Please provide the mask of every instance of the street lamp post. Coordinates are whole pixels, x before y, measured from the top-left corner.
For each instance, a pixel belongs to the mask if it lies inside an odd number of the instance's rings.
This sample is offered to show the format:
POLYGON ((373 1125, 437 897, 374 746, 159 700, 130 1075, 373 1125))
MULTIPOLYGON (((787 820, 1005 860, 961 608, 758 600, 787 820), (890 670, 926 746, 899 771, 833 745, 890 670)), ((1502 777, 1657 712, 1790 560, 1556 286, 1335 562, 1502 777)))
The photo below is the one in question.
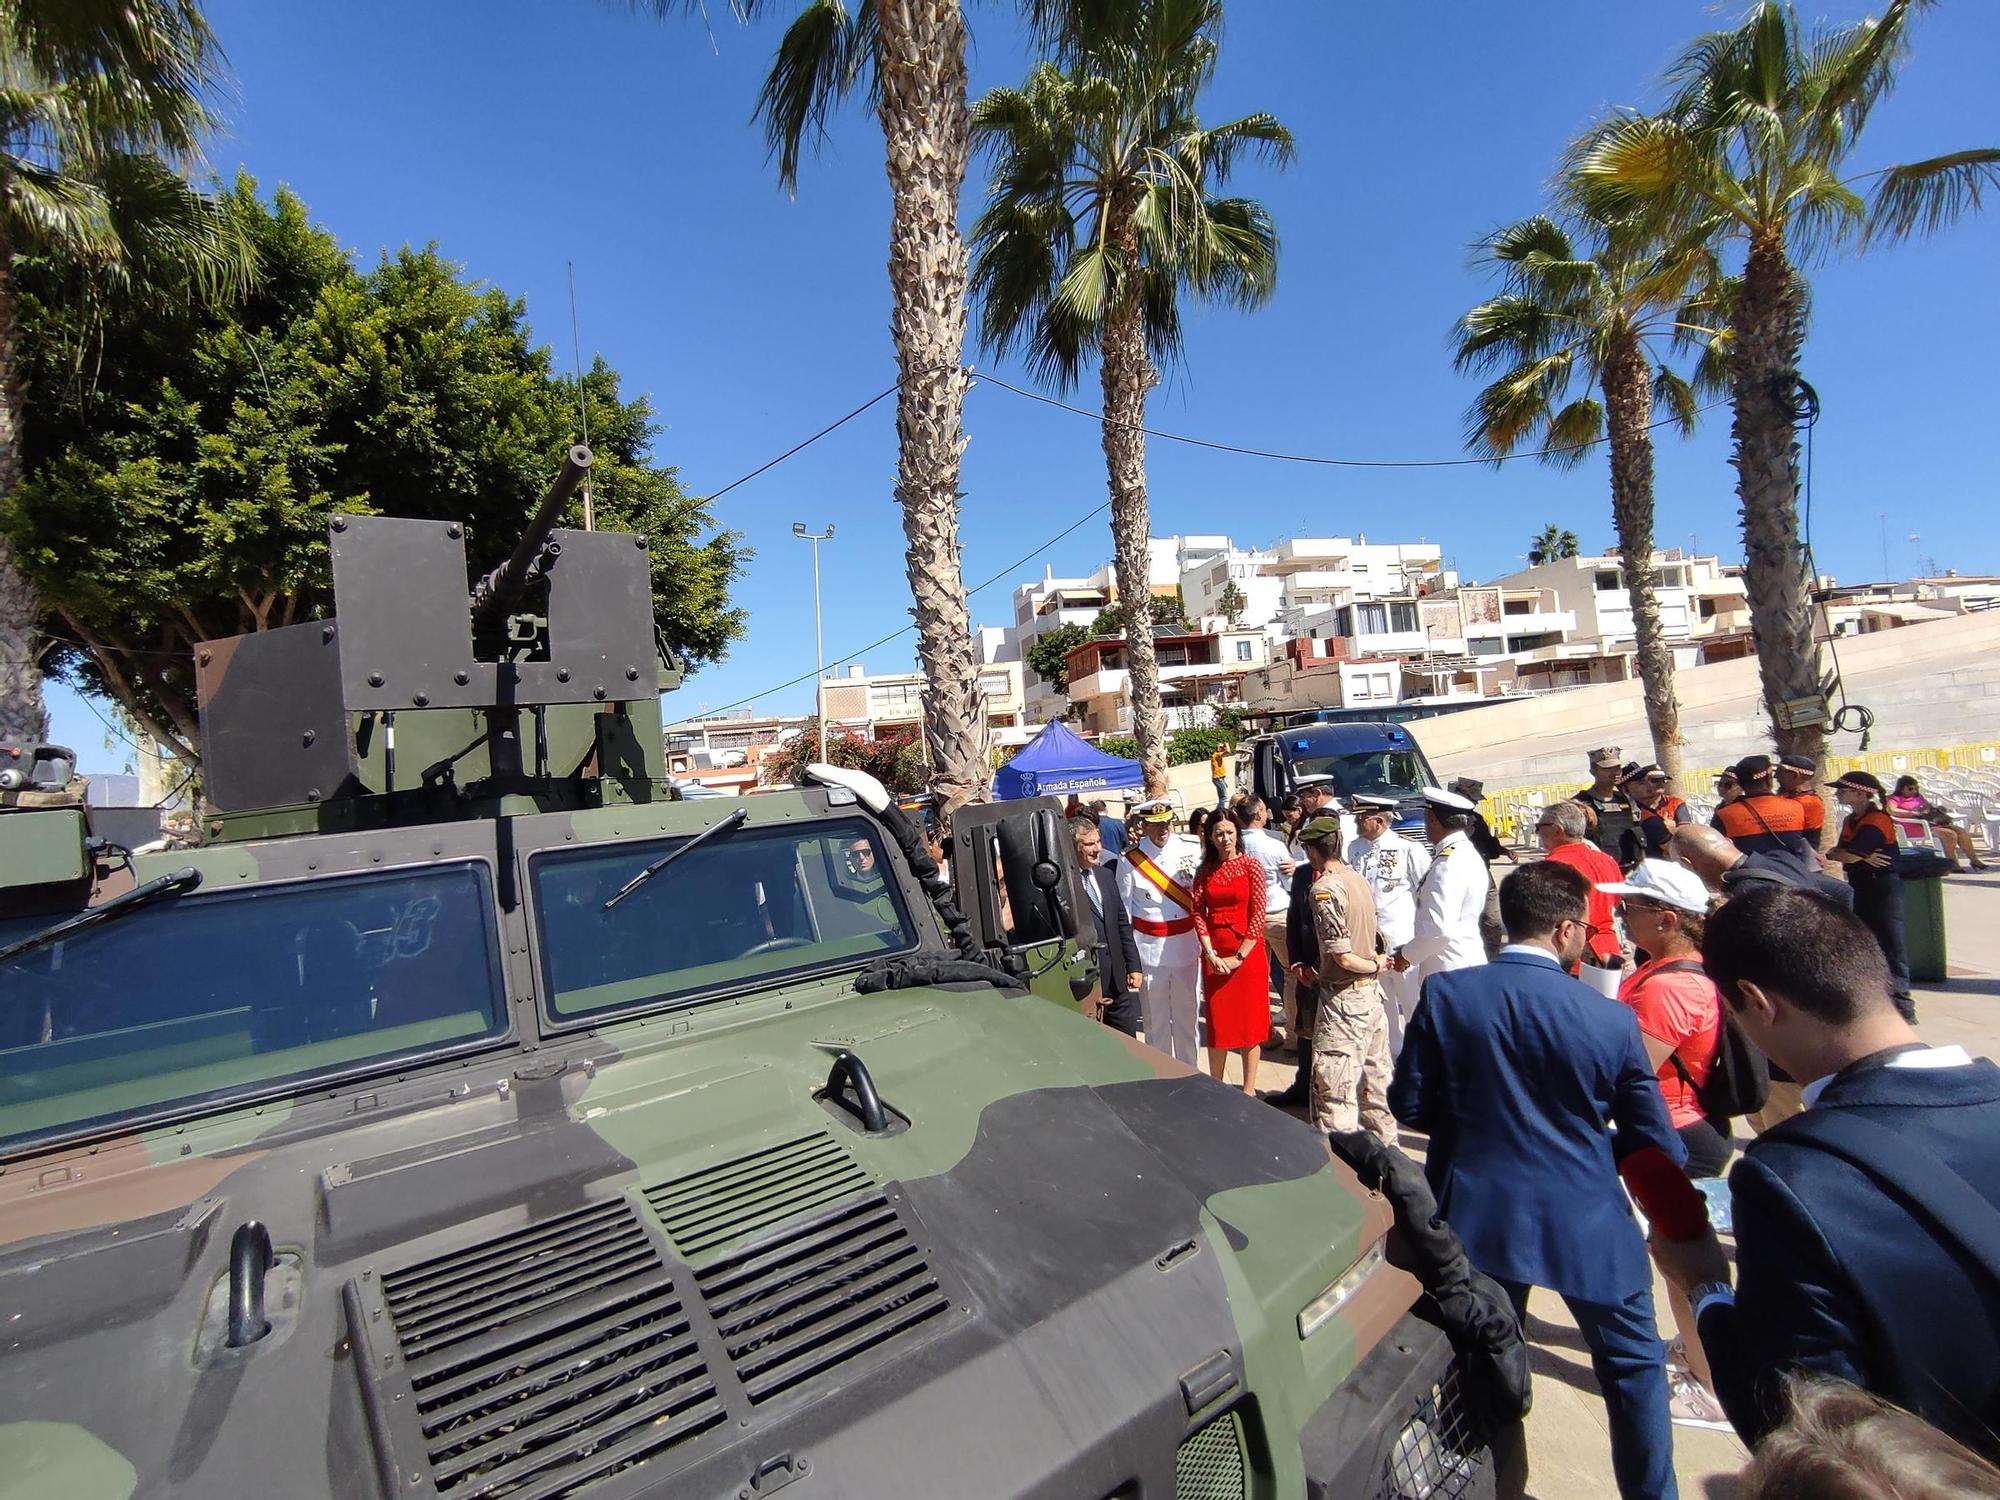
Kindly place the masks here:
POLYGON ((795 522, 792 527, 793 535, 812 542, 816 664, 815 715, 818 727, 818 758, 821 764, 827 761, 827 730, 824 693, 824 661, 818 548, 820 541, 830 541, 834 535, 834 524, 828 523, 824 532, 816 533, 808 530, 804 523, 795 522))

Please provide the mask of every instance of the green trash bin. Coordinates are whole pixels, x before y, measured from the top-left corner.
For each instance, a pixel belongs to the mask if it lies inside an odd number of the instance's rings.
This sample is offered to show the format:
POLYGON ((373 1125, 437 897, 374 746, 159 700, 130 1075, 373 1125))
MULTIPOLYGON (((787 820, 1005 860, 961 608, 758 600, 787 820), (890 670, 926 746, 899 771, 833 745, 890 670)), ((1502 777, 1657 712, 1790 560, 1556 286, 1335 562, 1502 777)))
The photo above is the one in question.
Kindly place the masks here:
POLYGON ((1912 981, 1925 983, 1942 983, 1947 977, 1947 941, 1943 890, 1944 882, 1940 874, 1905 874, 1902 883, 1905 924, 1905 950, 1912 981))

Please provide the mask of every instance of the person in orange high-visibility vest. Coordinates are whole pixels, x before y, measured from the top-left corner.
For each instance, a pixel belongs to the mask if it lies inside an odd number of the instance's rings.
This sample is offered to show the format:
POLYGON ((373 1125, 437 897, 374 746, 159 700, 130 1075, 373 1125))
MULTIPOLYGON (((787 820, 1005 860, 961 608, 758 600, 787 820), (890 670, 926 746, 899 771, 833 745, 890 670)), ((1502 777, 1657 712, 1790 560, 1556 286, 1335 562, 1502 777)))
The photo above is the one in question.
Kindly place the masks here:
POLYGON ((1826 814, 1824 802, 1813 788, 1818 768, 1810 758, 1800 755, 1784 755, 1778 761, 1775 772, 1778 795, 1797 802, 1801 812, 1804 835, 1816 851, 1821 840, 1826 814))
POLYGON ((1903 894, 1897 864, 1898 842, 1894 824, 1882 804, 1887 792, 1878 778, 1864 771, 1850 771, 1830 784, 1846 813, 1838 842, 1828 856, 1831 862, 1842 866, 1855 896, 1855 910, 1877 938, 1891 970, 1896 1007, 1908 1021, 1915 1021, 1914 1003, 1910 993, 1910 974, 1905 952, 1903 894))

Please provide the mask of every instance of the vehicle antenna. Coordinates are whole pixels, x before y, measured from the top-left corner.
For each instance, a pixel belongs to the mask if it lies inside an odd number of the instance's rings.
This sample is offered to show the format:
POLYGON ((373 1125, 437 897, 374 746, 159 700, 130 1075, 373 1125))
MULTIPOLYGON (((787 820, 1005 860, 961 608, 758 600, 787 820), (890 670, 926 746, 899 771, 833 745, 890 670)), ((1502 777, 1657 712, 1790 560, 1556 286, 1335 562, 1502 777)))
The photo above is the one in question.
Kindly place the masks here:
MULTIPOLYGON (((580 440, 586 448, 589 444, 587 404, 581 364, 573 261, 566 261, 572 329, 573 359, 577 381, 580 427, 580 440)), ((590 479, 587 473, 582 482, 583 514, 583 530, 594 531, 594 505, 590 479)))

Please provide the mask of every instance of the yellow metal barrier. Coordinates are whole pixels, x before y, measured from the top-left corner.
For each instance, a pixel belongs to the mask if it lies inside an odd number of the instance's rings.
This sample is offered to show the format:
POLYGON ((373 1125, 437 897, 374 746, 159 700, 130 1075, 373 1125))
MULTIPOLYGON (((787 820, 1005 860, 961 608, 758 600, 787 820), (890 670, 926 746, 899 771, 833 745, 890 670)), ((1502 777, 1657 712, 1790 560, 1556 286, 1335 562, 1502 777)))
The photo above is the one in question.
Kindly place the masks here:
MULTIPOLYGON (((1936 748, 1873 750, 1861 755, 1827 757, 1824 779, 1831 780, 1851 770, 1867 770, 1891 785, 1896 777, 1942 767, 2000 772, 2000 742, 1979 742, 1936 748)), ((1580 778, 1555 782, 1508 786, 1487 790, 1480 808, 1496 835, 1506 842, 1523 847, 1534 844, 1534 827, 1543 808, 1574 795, 1587 783, 1580 778)), ((1713 784, 1725 767, 1684 769, 1678 786, 1705 801, 1711 799, 1713 784)))

